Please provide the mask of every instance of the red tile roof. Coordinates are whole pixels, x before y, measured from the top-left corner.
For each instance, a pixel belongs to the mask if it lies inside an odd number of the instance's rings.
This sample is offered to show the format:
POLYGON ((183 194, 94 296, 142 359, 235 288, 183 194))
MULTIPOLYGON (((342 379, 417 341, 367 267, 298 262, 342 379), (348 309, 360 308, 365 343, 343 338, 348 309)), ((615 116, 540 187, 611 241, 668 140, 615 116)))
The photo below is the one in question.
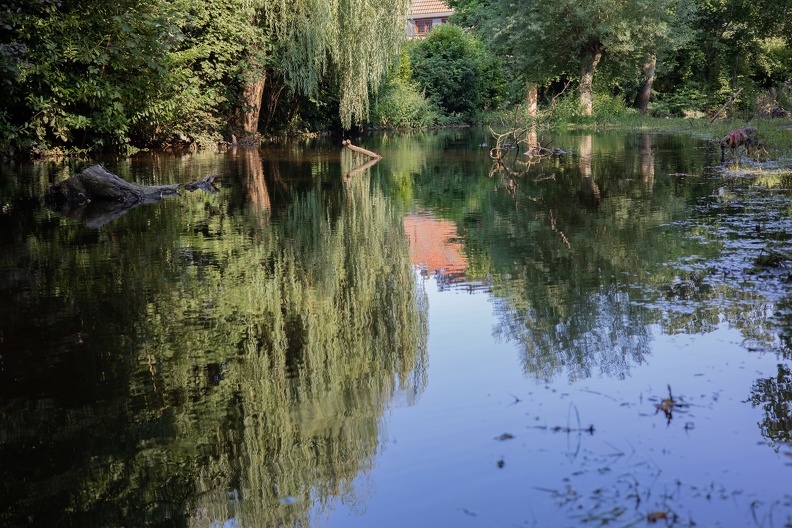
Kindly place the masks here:
POLYGON ((413 0, 410 7, 408 16, 413 17, 420 15, 439 13, 449 13, 453 11, 446 3, 441 0, 413 0))

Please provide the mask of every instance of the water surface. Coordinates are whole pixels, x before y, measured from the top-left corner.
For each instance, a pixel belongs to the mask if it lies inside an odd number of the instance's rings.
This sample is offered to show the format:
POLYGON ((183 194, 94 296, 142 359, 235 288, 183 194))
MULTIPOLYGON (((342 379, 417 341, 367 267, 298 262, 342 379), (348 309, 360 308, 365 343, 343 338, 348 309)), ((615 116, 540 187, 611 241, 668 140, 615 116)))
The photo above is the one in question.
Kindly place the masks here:
POLYGON ((0 414, 0 524, 54 526, 556 526, 645 524, 650 517, 674 526, 782 526, 792 523, 790 420, 789 273, 782 265, 756 266, 790 250, 787 232, 790 195, 786 177, 738 178, 716 167, 719 153, 712 142, 684 134, 590 134, 541 136, 540 140, 571 153, 497 171, 482 147, 482 131, 464 129, 352 138, 355 143, 384 155, 379 164, 354 173, 364 161, 331 139, 223 153, 143 153, 126 160, 104 159, 105 168, 130 181, 153 185, 191 182, 214 172, 221 176, 217 195, 198 191, 136 207, 101 225, 48 209, 40 199, 48 187, 91 163, 0 165, 0 414))

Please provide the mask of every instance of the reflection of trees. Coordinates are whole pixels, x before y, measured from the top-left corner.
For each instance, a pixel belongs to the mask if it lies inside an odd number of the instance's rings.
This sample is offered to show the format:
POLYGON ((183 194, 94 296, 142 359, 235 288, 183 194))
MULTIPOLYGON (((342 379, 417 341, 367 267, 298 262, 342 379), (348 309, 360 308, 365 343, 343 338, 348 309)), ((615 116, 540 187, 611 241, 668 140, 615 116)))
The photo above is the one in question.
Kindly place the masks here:
POLYGON ((503 339, 512 339, 521 344, 526 371, 547 377, 564 370, 575 378, 603 372, 622 376, 632 363, 641 362, 648 349, 650 324, 669 332, 711 330, 724 316, 748 336, 763 325, 752 318, 762 314, 745 308, 756 300, 754 295, 732 284, 715 282, 711 287, 707 269, 700 270, 704 280, 674 264, 695 253, 702 262, 718 255, 722 246, 690 235, 695 227, 665 228, 689 217, 692 206, 709 191, 700 182, 676 176, 657 178, 655 174, 702 171, 707 161, 695 138, 678 135, 603 135, 563 136, 552 137, 553 145, 577 154, 546 159, 530 168, 505 193, 502 184, 485 177, 491 165, 483 159, 479 178, 467 177, 465 168, 452 162, 425 173, 413 182, 420 202, 444 212, 460 226, 459 236, 466 244, 472 275, 490 273, 501 319, 494 333, 503 339), (723 303, 724 298, 740 300, 735 305, 723 303))
POLYGON ((580 192, 581 200, 590 207, 595 208, 598 206, 601 200, 601 194, 600 189, 595 180, 592 170, 592 153, 593 135, 584 135, 579 138, 578 151, 580 186, 580 192))
POLYGON ((544 294, 537 291, 532 292, 533 302, 531 306, 517 306, 518 299, 514 296, 502 299, 497 309, 501 320, 495 331, 496 337, 512 339, 520 343, 523 349, 522 359, 525 370, 539 377, 550 377, 564 369, 572 379, 584 378, 598 373, 622 378, 633 365, 642 363, 648 348, 650 338, 645 311, 635 307, 627 294, 612 289, 598 293, 581 292, 571 311, 567 312, 568 306, 560 306, 566 299, 549 298, 562 291, 557 288, 548 288, 545 300, 538 297, 544 294))
POLYGON ((655 187, 625 173, 625 160, 612 154, 626 152, 624 136, 607 138, 603 145, 590 134, 574 139, 557 139, 566 149, 574 140, 577 156, 551 159, 526 177, 517 196, 517 208, 496 197, 478 211, 490 211, 468 235, 476 245, 488 245, 500 321, 494 333, 502 339, 512 339, 521 344, 525 370, 545 378, 565 370, 573 379, 599 373, 615 376, 624 375, 632 365, 642 362, 650 344, 649 325, 656 321, 656 312, 636 304, 637 286, 649 281, 662 262, 682 253, 673 239, 658 236, 655 230, 658 224, 686 211, 685 196, 678 196, 667 187, 655 187))
POLYGON ((655 159, 653 145, 653 136, 644 133, 641 137, 641 159, 640 163, 641 169, 641 173, 643 177, 643 181, 650 191, 654 183, 655 171, 655 159))
POLYGON ((241 173, 247 175, 247 180, 246 184, 248 200, 251 206, 255 208, 266 216, 269 215, 271 207, 270 195, 267 187, 259 149, 255 148, 235 148, 233 154, 238 157, 238 163, 242 165, 241 173))
MULTIPOLYGON (((71 368, 37 374, 50 381, 48 405, 36 405, 41 397, 23 394, 19 382, 1 388, 6 419, 0 455, 4 485, 0 525, 30 517, 45 524, 60 524, 64 510, 73 524, 140 525, 180 518, 198 527, 235 516, 243 526, 303 525, 314 500, 329 506, 333 497, 355 495, 351 484, 358 472, 370 467, 379 445, 382 414, 397 391, 410 401, 422 391, 426 333, 425 304, 413 278, 401 222, 381 193, 362 178, 324 192, 319 188, 296 195, 286 214, 262 228, 257 215, 243 223, 239 215, 229 216, 215 197, 189 195, 171 205, 134 212, 108 227, 97 244, 95 231, 79 251, 72 248, 86 232, 80 228, 66 241, 43 235, 23 267, 34 294, 14 304, 19 314, 0 308, 5 348, 3 381, 24 371, 22 351, 34 349, 71 368), (35 336, 27 329, 31 312, 47 323, 35 336), (127 393, 102 392, 102 384, 128 386, 127 393), (51 342, 50 350, 39 350, 42 342, 51 342)), ((264 182, 258 169, 251 167, 247 186, 264 182)), ((249 170, 241 159, 235 171, 249 170)))
MULTIPOLYGON (((763 419, 758 424, 762 436, 768 439, 771 446, 778 450, 781 444, 792 444, 792 370, 786 363, 779 363, 777 367, 777 373, 776 377, 762 378, 755 381, 751 389, 750 401, 754 407, 761 407, 765 414, 763 419)), ((786 296, 777 303, 774 313, 775 330, 779 331, 779 341, 774 348, 780 360, 788 361, 792 355, 792 298, 786 296)))
POLYGON ((249 249, 263 266, 250 266, 248 260, 239 260, 227 272, 245 287, 227 295, 228 307, 217 306, 222 314, 245 309, 233 318, 244 325, 243 357, 237 376, 243 390, 239 490, 244 499, 237 507, 227 504, 228 489, 220 489, 206 507, 213 518, 240 517, 243 525, 291 524, 305 515, 313 500, 328 501, 332 497, 351 493, 350 484, 360 470, 369 467, 377 448, 380 416, 397 387, 414 395, 424 385, 419 373, 426 332, 424 317, 415 310, 415 285, 407 257, 406 244, 384 199, 371 191, 363 178, 348 184, 338 218, 327 219, 322 195, 314 193, 297 198, 283 227, 284 242, 264 239, 249 249), (279 500, 293 496, 298 504, 284 506, 279 500))
POLYGON ((765 414, 764 419, 758 424, 761 434, 770 441, 773 446, 777 449, 779 445, 792 443, 792 372, 787 365, 779 364, 777 376, 773 378, 758 379, 752 387, 750 401, 754 407, 761 407, 765 414))

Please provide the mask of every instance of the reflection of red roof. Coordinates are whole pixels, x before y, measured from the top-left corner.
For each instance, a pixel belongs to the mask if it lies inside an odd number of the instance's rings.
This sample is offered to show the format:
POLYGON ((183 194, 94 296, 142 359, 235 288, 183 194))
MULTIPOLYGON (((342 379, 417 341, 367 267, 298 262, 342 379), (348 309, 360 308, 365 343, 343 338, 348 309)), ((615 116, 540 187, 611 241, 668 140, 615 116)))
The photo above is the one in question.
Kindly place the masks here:
POLYGON ((464 253, 464 247, 461 243, 454 241, 457 237, 457 225, 452 221, 438 219, 430 216, 413 214, 405 217, 403 221, 405 232, 409 240, 411 264, 425 267, 430 274, 444 268, 447 273, 464 271, 467 266, 467 259, 464 253))
POLYGON ((446 14, 451 13, 453 10, 444 2, 440 0, 413 0, 410 6, 408 17, 413 18, 422 15, 441 13, 446 14))

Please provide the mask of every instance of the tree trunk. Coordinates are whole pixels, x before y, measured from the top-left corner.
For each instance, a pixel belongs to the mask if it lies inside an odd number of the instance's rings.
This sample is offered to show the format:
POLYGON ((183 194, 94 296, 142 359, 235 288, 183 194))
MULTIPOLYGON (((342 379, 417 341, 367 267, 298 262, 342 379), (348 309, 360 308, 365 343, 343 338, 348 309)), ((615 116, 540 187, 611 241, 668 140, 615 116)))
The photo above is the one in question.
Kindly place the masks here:
POLYGON ((602 45, 598 43, 587 50, 583 52, 581 60, 580 87, 580 102, 581 110, 584 116, 591 116, 593 113, 593 77, 597 66, 602 56, 602 45))
POLYGON ((534 118, 537 116, 538 104, 538 89, 536 84, 528 81, 527 86, 527 92, 526 96, 527 112, 529 117, 534 118))
POLYGON ((265 86, 265 79, 261 79, 256 81, 247 83, 243 89, 242 98, 242 105, 240 125, 246 135, 255 135, 258 130, 258 125, 263 94, 265 86))
POLYGON ((48 208, 59 214, 78 221, 90 227, 97 228, 116 219, 135 207, 144 203, 158 201, 165 197, 178 196, 178 185, 146 186, 126 181, 108 171, 100 165, 94 165, 85 169, 80 173, 49 187, 44 197, 44 201, 48 208))
POLYGON ((634 107, 640 109, 645 116, 648 112, 648 105, 650 98, 653 83, 656 64, 656 56, 653 54, 647 54, 646 61, 643 67, 642 71, 644 83, 640 88, 634 102, 634 107))

